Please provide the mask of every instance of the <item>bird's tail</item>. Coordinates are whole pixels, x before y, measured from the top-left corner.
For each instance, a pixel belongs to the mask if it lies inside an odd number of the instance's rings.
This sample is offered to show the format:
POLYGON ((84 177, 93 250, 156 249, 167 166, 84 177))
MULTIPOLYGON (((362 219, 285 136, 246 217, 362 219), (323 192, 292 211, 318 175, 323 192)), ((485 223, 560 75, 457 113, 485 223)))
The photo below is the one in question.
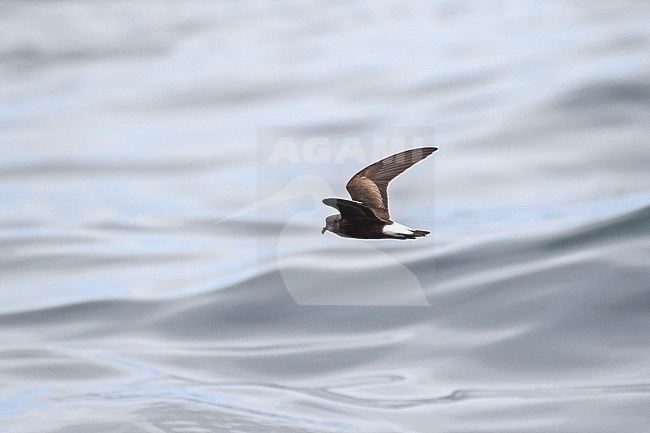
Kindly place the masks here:
POLYGON ((415 238, 420 237, 424 237, 429 234, 430 234, 430 232, 425 230, 414 230, 413 233, 413 237, 415 238))

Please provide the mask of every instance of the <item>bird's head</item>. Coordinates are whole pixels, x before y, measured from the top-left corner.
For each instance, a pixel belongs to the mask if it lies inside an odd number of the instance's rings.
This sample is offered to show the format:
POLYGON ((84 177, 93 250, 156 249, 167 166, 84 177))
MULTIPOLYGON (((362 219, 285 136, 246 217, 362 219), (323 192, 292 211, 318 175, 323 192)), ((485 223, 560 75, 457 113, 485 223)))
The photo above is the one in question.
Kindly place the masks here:
POLYGON ((341 218, 341 214, 334 214, 336 215, 331 215, 326 218, 326 224, 324 228, 323 226, 322 233, 323 235, 326 231, 330 231, 334 233, 338 231, 339 227, 339 223, 341 218))

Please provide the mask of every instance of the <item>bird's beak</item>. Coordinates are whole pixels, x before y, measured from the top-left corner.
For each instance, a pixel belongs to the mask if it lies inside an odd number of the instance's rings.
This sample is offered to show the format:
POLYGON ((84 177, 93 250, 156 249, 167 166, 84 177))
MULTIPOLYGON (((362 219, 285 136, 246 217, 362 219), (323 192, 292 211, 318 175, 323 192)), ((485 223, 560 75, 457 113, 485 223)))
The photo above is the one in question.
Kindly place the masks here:
POLYGON ((327 227, 323 227, 322 230, 321 234, 323 234, 327 231, 327 227))

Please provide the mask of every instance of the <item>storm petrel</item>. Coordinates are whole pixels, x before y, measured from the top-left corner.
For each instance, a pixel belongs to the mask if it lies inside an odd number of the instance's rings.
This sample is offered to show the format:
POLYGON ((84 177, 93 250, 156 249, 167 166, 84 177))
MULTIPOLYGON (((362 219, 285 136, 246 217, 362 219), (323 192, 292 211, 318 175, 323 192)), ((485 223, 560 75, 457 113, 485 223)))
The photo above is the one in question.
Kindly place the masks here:
POLYGON ((353 176, 345 187, 353 200, 338 198, 326 198, 322 200, 324 204, 337 209, 340 213, 326 217, 326 226, 322 228, 322 233, 329 231, 343 237, 366 239, 380 239, 384 238, 403 239, 413 239, 425 236, 431 232, 424 230, 415 230, 391 220, 388 209, 388 199, 387 188, 390 181, 410 167, 436 151, 437 147, 423 147, 409 150, 390 156, 368 166, 353 176))

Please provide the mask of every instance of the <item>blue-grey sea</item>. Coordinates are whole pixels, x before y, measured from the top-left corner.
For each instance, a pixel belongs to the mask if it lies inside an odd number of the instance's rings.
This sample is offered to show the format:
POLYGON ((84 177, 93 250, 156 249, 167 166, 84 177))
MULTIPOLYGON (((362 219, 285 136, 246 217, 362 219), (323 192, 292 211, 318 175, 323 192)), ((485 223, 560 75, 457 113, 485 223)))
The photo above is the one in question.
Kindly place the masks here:
POLYGON ((0 1, 0 433, 166 433, 170 432, 299 433, 644 433, 650 432, 650 3, 642 0, 330 1, 0 1), (334 212, 319 202, 325 196, 347 197, 345 181, 360 168, 398 148, 436 145, 440 150, 390 183, 391 211, 395 221, 433 233, 415 241, 362 241, 321 233, 325 217, 334 212))

